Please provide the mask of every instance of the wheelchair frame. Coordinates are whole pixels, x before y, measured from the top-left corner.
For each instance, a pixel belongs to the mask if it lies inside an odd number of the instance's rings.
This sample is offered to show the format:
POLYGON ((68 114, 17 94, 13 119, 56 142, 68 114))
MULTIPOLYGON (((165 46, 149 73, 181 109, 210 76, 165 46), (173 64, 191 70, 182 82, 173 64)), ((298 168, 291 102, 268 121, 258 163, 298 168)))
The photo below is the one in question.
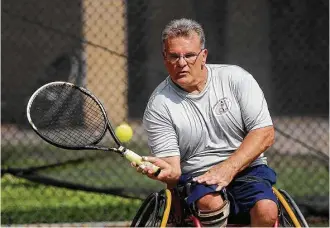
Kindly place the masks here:
MULTIPOLYGON (((150 194, 142 204, 134 218, 131 224, 131 227, 166 227, 170 214, 172 203, 172 192, 168 189, 164 189, 160 191, 150 194)), ((273 191, 276 196, 278 200, 279 204, 278 211, 279 209, 278 218, 274 227, 309 227, 303 215, 297 205, 293 199, 286 191, 272 187, 273 191)), ((201 223, 199 222, 198 218, 190 213, 188 216, 184 217, 184 219, 189 221, 196 227, 201 227, 201 223)), ((242 224, 229 224, 226 226, 235 227, 239 227, 244 225, 242 224)))

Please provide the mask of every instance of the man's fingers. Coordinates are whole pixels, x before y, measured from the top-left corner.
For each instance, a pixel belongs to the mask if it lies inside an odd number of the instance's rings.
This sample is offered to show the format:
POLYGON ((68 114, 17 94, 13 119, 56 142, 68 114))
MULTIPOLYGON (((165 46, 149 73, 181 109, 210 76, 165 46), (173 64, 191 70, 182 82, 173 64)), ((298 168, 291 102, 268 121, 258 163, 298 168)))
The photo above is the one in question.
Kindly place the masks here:
POLYGON ((153 163, 153 158, 152 160, 153 157, 142 156, 142 161, 147 161, 153 163))
POLYGON ((136 162, 130 162, 131 166, 135 168, 138 173, 144 174, 153 179, 155 179, 154 172, 155 174, 155 170, 152 162, 157 163, 159 159, 160 160, 162 161, 161 159, 157 158, 154 159, 153 157, 142 157, 142 162, 139 166, 136 162))
POLYGON ((159 163, 161 160, 162 162, 162 160, 158 158, 152 157, 143 156, 142 159, 142 161, 151 162, 149 163, 157 165, 154 163, 159 163))
POLYGON ((218 185, 218 188, 217 186, 216 191, 219 191, 223 189, 223 186, 222 185, 218 185))
POLYGON ((154 171, 153 167, 150 166, 150 163, 149 165, 147 164, 142 164, 138 166, 137 170, 144 174, 151 175, 153 175, 155 171, 154 171))
POLYGON ((203 183, 208 180, 208 177, 204 175, 201 176, 193 178, 193 181, 195 181, 199 183, 203 183))
POLYGON ((135 169, 136 167, 137 172, 141 173, 148 172, 144 169, 146 169, 146 166, 144 164, 138 165, 136 163, 132 162, 131 164, 135 169))
POLYGON ((144 169, 148 166, 147 165, 142 163, 142 164, 139 165, 135 162, 131 162, 131 166, 137 168, 137 170, 144 169))
POLYGON ((210 185, 217 184, 217 181, 213 179, 205 181, 206 184, 210 185))
POLYGON ((205 174, 194 178, 193 181, 195 181, 199 183, 205 183, 210 185, 213 184, 217 184, 217 180, 214 176, 210 175, 207 173, 205 174))

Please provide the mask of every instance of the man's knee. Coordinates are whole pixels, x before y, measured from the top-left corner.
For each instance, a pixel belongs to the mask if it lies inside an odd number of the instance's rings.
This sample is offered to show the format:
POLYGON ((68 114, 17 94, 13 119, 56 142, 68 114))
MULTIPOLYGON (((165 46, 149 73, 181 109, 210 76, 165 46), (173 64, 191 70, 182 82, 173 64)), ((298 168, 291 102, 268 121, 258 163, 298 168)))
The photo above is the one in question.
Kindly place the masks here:
POLYGON ((209 193, 201 198, 197 201, 197 205, 198 209, 203 210, 213 210, 218 208, 222 206, 224 202, 220 194, 218 193, 209 193))
POLYGON ((267 199, 263 199, 265 200, 259 200, 250 211, 251 221, 252 224, 256 224, 260 226, 263 225, 267 225, 267 224, 271 226, 274 225, 278 217, 278 210, 277 205, 274 201, 267 199))
POLYGON ((196 210, 196 214, 198 218, 199 218, 202 225, 210 226, 225 227, 227 223, 227 220, 229 215, 230 205, 228 200, 223 199, 221 195, 218 193, 212 193, 206 195, 197 201, 196 206, 197 206, 196 210))

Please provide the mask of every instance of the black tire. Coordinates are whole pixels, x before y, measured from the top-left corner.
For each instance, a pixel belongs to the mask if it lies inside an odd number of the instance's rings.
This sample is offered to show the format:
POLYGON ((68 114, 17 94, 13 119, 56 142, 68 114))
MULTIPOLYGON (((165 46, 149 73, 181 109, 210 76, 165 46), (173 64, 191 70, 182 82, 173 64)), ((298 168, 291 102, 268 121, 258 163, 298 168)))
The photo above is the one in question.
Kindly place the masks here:
POLYGON ((282 200, 279 199, 279 227, 309 227, 303 215, 291 196, 285 191, 281 189, 278 189, 278 193, 276 193, 276 194, 278 198, 282 197, 282 200), (289 210, 293 211, 293 215, 291 214, 289 210), (298 221, 299 225, 296 225, 298 221), (287 205, 287 207, 285 204, 286 201, 287 205), (285 202, 282 202, 283 199, 285 202), (289 208, 287 208, 288 205, 289 208))
POLYGON ((131 224, 131 227, 160 227, 163 217, 166 205, 166 198, 165 191, 162 190, 162 191, 150 194, 142 204, 134 218, 131 224))

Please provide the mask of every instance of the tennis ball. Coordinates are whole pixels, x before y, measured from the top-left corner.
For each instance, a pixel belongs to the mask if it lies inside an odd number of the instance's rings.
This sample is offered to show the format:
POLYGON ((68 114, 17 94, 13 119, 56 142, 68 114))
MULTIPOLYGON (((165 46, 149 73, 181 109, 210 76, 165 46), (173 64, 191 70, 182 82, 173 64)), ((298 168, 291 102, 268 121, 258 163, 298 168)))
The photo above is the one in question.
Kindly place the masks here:
POLYGON ((121 142, 126 142, 130 141, 133 135, 133 131, 131 127, 127 124, 125 123, 123 124, 122 124, 117 127, 116 126, 115 133, 116 135, 121 142))

